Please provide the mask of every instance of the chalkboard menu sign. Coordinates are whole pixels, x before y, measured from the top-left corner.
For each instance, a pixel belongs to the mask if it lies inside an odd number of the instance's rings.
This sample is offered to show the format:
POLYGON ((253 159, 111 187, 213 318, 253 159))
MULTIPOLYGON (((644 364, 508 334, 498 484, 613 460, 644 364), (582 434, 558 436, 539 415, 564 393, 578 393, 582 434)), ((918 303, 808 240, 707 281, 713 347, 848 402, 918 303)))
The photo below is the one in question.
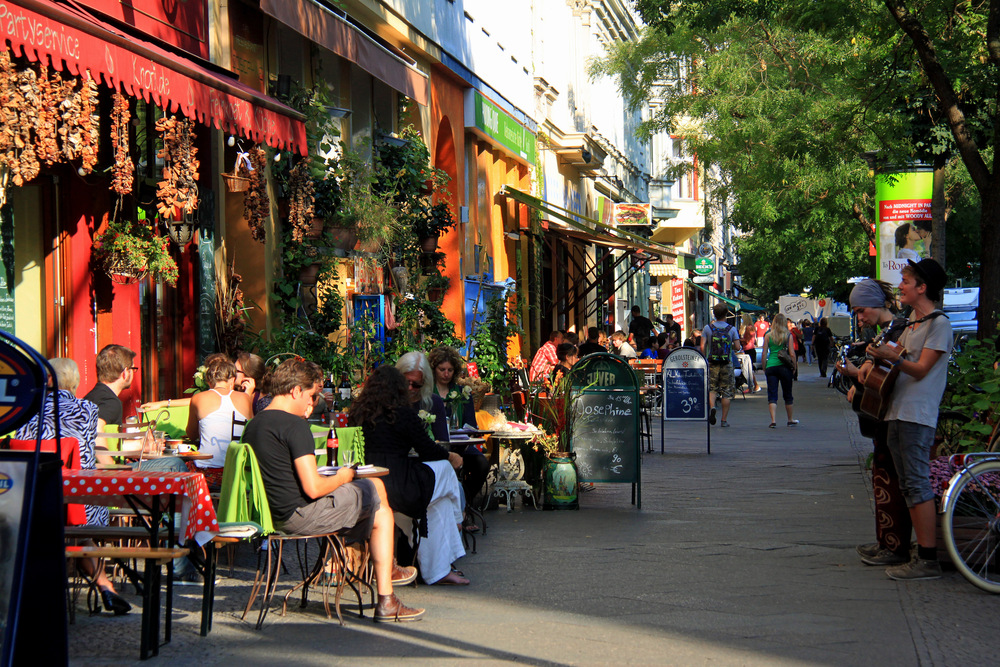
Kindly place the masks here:
MULTIPOLYGON (((708 403, 709 370, 707 361, 700 351, 694 348, 682 347, 671 351, 664 360, 662 370, 663 392, 663 421, 703 421, 708 425, 710 407, 708 403)), ((664 437, 667 430, 665 423, 661 430, 661 454, 665 448, 664 437)), ((706 432, 708 453, 710 454, 710 430, 706 432)))
POLYGON ((705 421, 708 417, 708 366, 705 359, 697 349, 683 347, 672 350, 663 363, 663 376, 664 404, 663 417, 664 421, 705 421))
POLYGON ((14 268, 15 264, 13 230, 12 206, 8 203, 0 211, 0 329, 13 334, 15 329, 14 278, 14 268))
POLYGON ((609 354, 586 355, 571 371, 569 377, 573 387, 574 397, 572 402, 570 426, 571 431, 570 448, 575 453, 578 478, 581 482, 632 483, 632 502, 641 508, 640 477, 639 418, 639 378, 623 359, 609 354))

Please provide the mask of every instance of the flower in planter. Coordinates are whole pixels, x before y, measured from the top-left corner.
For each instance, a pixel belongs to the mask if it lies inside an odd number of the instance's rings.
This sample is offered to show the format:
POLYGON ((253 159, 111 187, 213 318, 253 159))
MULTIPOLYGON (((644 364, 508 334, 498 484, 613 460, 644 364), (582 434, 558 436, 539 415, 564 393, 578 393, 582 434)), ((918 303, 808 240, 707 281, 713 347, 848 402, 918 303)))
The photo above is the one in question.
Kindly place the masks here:
POLYGON ((166 282, 171 285, 175 285, 178 277, 178 266, 169 251, 167 238, 154 235, 152 227, 148 225, 140 214, 139 219, 134 221, 111 219, 103 231, 95 235, 93 241, 93 253, 110 275, 137 276, 144 273, 150 273, 156 280, 166 282))

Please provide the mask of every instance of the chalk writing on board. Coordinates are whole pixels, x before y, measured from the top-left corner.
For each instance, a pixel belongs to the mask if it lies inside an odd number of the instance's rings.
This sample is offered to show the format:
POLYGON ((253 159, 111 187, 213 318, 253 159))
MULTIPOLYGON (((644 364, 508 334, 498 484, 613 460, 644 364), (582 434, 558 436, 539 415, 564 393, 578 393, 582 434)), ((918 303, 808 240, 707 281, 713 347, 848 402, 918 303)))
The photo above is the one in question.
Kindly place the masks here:
POLYGON ((692 367, 664 368, 665 419, 702 419, 706 417, 706 406, 704 402, 704 394, 706 390, 707 375, 705 367, 692 366, 692 367))
POLYGON ((630 392, 611 392, 599 391, 582 395, 574 403, 572 448, 577 454, 576 462, 580 479, 584 481, 634 481, 637 474, 635 395, 630 392))

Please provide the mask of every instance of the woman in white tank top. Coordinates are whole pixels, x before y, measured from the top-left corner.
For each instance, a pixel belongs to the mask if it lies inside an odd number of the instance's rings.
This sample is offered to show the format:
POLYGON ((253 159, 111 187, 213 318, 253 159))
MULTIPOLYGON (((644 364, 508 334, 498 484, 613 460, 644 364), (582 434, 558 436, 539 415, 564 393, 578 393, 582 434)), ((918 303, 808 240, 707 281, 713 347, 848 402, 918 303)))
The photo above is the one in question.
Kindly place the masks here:
POLYGON ((234 390, 236 375, 235 365, 228 359, 220 355, 211 359, 207 365, 204 377, 210 388, 191 397, 187 434, 190 439, 199 441, 199 452, 212 454, 214 458, 194 462, 204 475, 210 487, 220 486, 227 449, 231 441, 242 436, 243 425, 234 424, 234 418, 241 423, 249 420, 253 415, 250 395, 234 390))

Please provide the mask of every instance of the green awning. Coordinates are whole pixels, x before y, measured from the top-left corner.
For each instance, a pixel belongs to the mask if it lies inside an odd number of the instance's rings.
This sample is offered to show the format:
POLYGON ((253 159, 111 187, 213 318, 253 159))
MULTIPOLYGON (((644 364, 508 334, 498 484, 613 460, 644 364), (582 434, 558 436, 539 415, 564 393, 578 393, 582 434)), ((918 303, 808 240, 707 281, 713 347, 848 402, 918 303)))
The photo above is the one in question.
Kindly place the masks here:
POLYGON ((624 250, 639 250, 660 256, 675 257, 677 252, 673 246, 661 244, 623 229, 606 225, 596 220, 579 214, 552 203, 530 195, 505 184, 498 193, 531 207, 569 226, 565 233, 581 240, 624 250))
POLYGON ((749 312, 766 311, 763 307, 740 300, 724 296, 688 279, 689 284, 702 291, 729 305, 735 312, 745 311, 749 312))

